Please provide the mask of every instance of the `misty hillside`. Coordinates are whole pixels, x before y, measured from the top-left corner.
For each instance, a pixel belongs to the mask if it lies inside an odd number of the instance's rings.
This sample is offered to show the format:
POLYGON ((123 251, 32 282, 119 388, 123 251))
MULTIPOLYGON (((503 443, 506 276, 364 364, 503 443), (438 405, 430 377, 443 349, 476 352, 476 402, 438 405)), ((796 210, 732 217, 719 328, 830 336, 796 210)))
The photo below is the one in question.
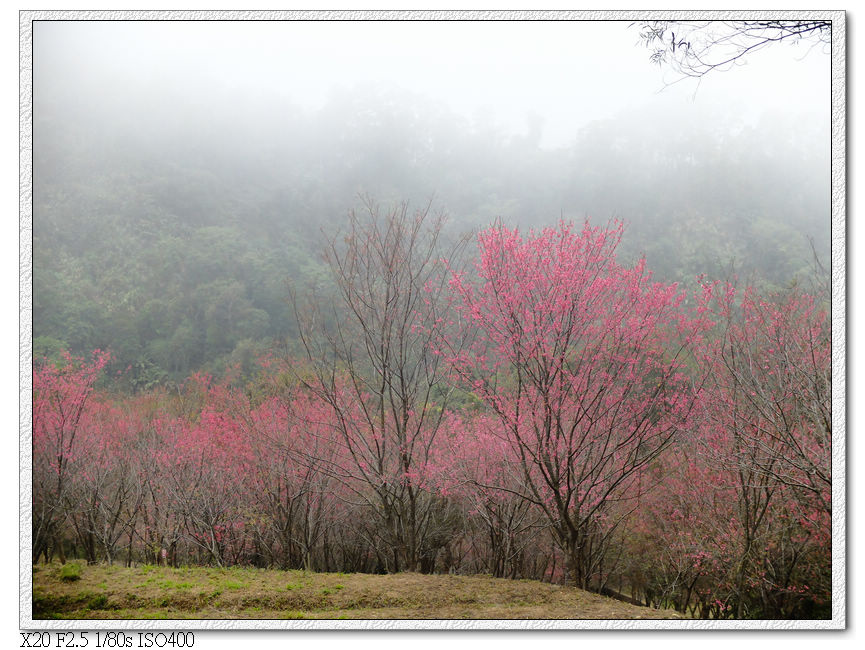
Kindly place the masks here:
POLYGON ((824 264, 829 256, 830 184, 828 131, 823 123, 771 112, 749 120, 721 107, 689 106, 687 111, 624 107, 604 119, 589 121, 567 142, 543 143, 544 118, 535 115, 524 133, 512 133, 482 116, 460 115, 438 99, 388 83, 349 83, 332 91, 320 106, 304 106, 277 80, 256 92, 239 92, 227 82, 216 86, 194 76, 163 79, 152 71, 136 72, 106 58, 105 71, 68 63, 68 52, 40 45, 37 32, 34 66, 34 354, 110 349, 134 389, 181 378, 200 368, 219 372, 231 363, 249 364, 256 353, 295 336, 288 300, 289 286, 303 289, 327 284, 319 254, 325 239, 338 233, 347 213, 366 195, 385 206, 400 201, 446 213, 453 233, 473 230, 499 219, 526 229, 551 225, 562 219, 602 223, 616 217, 628 224, 620 254, 634 258, 643 254, 657 277, 688 282, 699 274, 722 278, 734 273, 782 288, 813 269, 812 244, 824 264))

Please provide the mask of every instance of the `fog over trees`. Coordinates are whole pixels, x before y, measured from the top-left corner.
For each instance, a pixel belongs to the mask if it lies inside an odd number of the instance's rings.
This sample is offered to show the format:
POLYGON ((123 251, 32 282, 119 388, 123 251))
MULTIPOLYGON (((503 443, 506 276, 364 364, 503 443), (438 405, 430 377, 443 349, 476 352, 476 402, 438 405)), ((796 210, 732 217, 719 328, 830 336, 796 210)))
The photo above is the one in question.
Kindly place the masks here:
MULTIPOLYGON (((811 74, 816 80, 813 94, 800 82, 797 101, 785 107, 750 105, 761 93, 742 83, 743 93, 719 104, 708 82, 684 95, 666 91, 629 23, 570 23, 587 41, 579 53, 591 52, 591 40, 611 34, 618 37, 590 59, 613 74, 621 72, 623 54, 630 62, 629 77, 579 77, 586 64, 552 40, 549 70, 513 69, 512 87, 530 76, 542 76, 546 85, 570 88, 570 107, 545 106, 529 96, 520 107, 491 103, 514 98, 494 85, 508 72, 498 68, 492 80, 474 79, 477 94, 488 84, 488 105, 464 109, 460 97, 431 93, 473 84, 468 79, 442 80, 460 73, 433 40, 407 45, 416 26, 317 24, 313 33, 338 49, 331 51, 295 24, 141 23, 39 23, 34 34, 34 330, 38 353, 67 347, 77 352, 110 347, 135 384, 181 378, 198 367, 218 369, 277 337, 295 336, 286 306, 286 282, 307 286, 323 280, 322 237, 335 233, 363 194, 379 202, 429 203, 449 216, 448 229, 469 232, 496 219, 527 229, 569 220, 622 218, 627 227, 621 251, 633 259, 645 253, 649 268, 666 280, 688 281, 700 273, 720 278, 733 271, 779 288, 812 269, 812 244, 823 263, 828 261, 829 229, 828 97, 817 96, 825 80, 811 72, 823 52, 764 71, 770 92, 778 74, 811 74), (366 33, 390 58, 369 57, 362 79, 352 79, 351 52, 366 33), (629 82, 648 89, 594 117, 593 103, 609 104, 629 82), (309 48, 301 61, 286 41, 298 35, 309 48), (386 64, 401 47, 418 63, 386 64), (318 53, 340 63, 319 63, 321 77, 312 82, 318 53), (344 62, 346 70, 327 88, 325 82, 344 62), (415 67, 418 79, 402 78, 415 67), (556 75, 571 68, 571 78, 556 75)), ((453 26, 456 35, 480 43, 457 54, 491 60, 504 46, 496 38, 522 35, 529 50, 539 24, 485 24, 453 26)), ((487 70, 475 61, 466 64, 466 73, 487 70)), ((551 29, 548 38, 564 38, 568 31, 551 29)))
POLYGON ((739 66, 675 84, 650 47, 681 48, 665 24, 653 41, 629 22, 165 22, 36 22, 33 38, 34 561, 82 553, 91 561, 151 561, 165 547, 172 563, 249 564, 311 570, 461 572, 558 581, 704 617, 824 617, 830 608, 831 433, 827 275, 831 213, 829 57, 823 48, 777 42, 739 66))

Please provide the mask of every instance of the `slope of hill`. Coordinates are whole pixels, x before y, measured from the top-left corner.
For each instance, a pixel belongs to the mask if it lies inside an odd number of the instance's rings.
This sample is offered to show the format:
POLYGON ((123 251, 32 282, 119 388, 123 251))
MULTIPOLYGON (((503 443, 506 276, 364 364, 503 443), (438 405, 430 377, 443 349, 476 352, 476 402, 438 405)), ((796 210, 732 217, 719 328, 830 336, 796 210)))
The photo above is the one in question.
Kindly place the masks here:
POLYGON ((658 610, 634 605, 574 588, 528 580, 497 579, 485 576, 429 575, 406 573, 387 575, 320 573, 242 568, 174 568, 146 566, 129 568, 89 565, 77 570, 74 566, 38 565, 34 568, 34 619, 94 619, 528 619, 675 619, 684 617, 673 610, 658 610))

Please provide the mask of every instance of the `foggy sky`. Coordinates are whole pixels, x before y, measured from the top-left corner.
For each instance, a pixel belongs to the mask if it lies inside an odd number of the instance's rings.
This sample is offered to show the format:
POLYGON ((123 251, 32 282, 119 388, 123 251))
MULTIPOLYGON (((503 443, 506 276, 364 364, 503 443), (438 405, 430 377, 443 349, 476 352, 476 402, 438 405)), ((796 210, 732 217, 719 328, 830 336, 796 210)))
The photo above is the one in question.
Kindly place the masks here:
POLYGON ((627 21, 451 22, 241 22, 83 22, 37 22, 34 27, 34 103, 55 92, 93 116, 125 104, 130 113, 140 109, 200 115, 200 108, 209 104, 286 102, 302 109, 318 110, 337 92, 372 84, 403 89, 474 123, 490 124, 510 134, 524 134, 531 124, 542 129, 542 146, 567 146, 585 124, 624 113, 686 113, 693 107, 720 111, 732 122, 756 123, 761 115, 778 113, 827 127, 830 119, 830 56, 821 50, 782 43, 754 54, 733 70, 711 74, 699 83, 689 80, 669 86, 670 74, 649 62, 649 51, 638 44, 638 30, 627 21))

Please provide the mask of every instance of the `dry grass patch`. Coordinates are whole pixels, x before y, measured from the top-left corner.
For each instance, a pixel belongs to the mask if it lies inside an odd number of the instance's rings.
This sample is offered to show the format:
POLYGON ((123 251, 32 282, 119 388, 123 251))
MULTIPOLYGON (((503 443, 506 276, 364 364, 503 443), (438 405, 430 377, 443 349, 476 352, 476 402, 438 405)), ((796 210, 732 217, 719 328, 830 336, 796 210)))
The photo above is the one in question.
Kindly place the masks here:
POLYGON ((362 619, 601 619, 683 618, 676 612, 639 607, 577 589, 533 581, 497 579, 485 576, 427 575, 407 573, 388 575, 313 573, 245 568, 175 568, 145 566, 132 568, 81 565, 78 580, 63 580, 60 565, 41 565, 34 570, 33 618, 224 619, 283 619, 287 618, 362 619))

